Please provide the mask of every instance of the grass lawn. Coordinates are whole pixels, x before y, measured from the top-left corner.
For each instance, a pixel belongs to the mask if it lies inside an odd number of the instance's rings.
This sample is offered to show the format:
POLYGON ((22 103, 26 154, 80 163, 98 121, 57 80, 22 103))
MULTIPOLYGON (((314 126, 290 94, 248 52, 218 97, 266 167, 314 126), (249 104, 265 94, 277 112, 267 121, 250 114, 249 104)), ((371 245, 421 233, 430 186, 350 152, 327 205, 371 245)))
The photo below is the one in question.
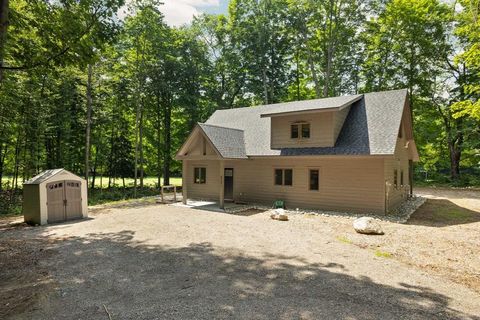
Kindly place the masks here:
MULTIPOLYGON (((144 187, 156 187, 158 181, 157 177, 144 177, 144 187)), ((106 188, 108 187, 108 177, 103 177, 101 180, 98 175, 95 182, 96 189, 101 187, 106 188)), ((182 177, 170 177, 170 185, 182 186, 182 177)), ((123 183, 121 178, 115 178, 112 183, 118 187, 123 187, 123 183)), ((134 178, 126 178, 125 181, 126 187, 133 187, 134 183, 134 178)), ((13 177, 9 176, 5 176, 1 178, 3 184, 11 183, 13 177)), ((19 179, 19 187, 22 187, 21 179, 19 179)), ((163 184, 163 177, 160 182, 163 184)), ((89 180, 89 185, 91 182, 91 177, 89 180)), ((138 182, 139 185, 139 179, 138 182)))

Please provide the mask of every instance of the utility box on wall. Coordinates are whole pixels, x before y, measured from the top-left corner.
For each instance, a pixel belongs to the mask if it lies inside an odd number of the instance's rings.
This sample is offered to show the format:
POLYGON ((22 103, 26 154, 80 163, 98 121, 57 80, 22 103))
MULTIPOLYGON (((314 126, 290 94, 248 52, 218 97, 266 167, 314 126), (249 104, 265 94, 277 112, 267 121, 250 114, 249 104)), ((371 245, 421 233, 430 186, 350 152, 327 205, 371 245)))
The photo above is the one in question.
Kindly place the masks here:
POLYGON ((76 219, 84 218, 88 217, 87 186, 86 180, 64 169, 53 169, 44 171, 31 179, 25 182, 23 186, 23 211, 25 222, 32 224, 38 224, 43 225, 49 223, 59 222, 76 219))

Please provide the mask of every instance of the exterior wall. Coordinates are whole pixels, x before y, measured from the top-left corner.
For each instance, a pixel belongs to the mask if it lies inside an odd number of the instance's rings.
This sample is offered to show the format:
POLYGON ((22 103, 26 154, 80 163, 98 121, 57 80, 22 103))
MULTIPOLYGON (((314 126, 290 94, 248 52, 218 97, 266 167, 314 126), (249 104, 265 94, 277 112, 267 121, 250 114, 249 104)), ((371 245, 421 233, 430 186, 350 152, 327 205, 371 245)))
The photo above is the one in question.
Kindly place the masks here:
POLYGON ((203 200, 213 200, 218 201, 219 197, 220 187, 220 168, 219 161, 215 160, 188 160, 186 168, 187 172, 183 172, 183 178, 182 185, 187 184, 187 192, 188 198, 203 200), (194 167, 206 167, 206 184, 198 184, 194 183, 194 167))
POLYGON ((405 147, 407 141, 405 138, 405 134, 402 134, 402 138, 398 138, 397 141, 394 157, 385 159, 384 171, 386 186, 386 199, 388 211, 392 210, 399 205, 405 200, 409 190, 407 187, 409 183, 409 156, 410 150, 405 147), (394 172, 396 168, 398 175, 397 179, 398 185, 396 189, 394 185, 394 172), (404 186, 401 186, 401 173, 403 170, 404 186))
POLYGON ((334 113, 334 141, 336 141, 340 133, 343 126, 345 120, 350 110, 350 106, 339 111, 334 113))
POLYGON ((299 148, 306 147, 328 147, 334 145, 333 123, 334 119, 334 112, 322 112, 318 113, 275 117, 271 118, 271 148, 297 147, 299 148), (310 139, 291 139, 290 136, 291 124, 300 121, 310 122, 310 139))
POLYGON ((41 224, 40 202, 39 191, 38 185, 23 185, 23 213, 25 222, 31 224, 41 224))
MULTIPOLYGON (((287 208, 307 208, 337 211, 370 212, 384 215, 385 196, 384 183, 384 167, 383 158, 340 158, 297 158, 279 157, 277 158, 258 158, 246 160, 225 160, 225 168, 234 168, 234 199, 238 200, 269 205, 278 199, 284 200, 287 208), (274 168, 293 168, 293 186, 274 186, 274 168), (309 169, 319 168, 320 180, 320 191, 309 191, 309 169)), ((206 199, 219 201, 220 183, 219 161, 197 161, 189 160, 187 166, 187 181, 188 199, 206 199), (203 185, 193 183, 193 171, 195 166, 205 166, 207 170, 207 183, 203 185)))

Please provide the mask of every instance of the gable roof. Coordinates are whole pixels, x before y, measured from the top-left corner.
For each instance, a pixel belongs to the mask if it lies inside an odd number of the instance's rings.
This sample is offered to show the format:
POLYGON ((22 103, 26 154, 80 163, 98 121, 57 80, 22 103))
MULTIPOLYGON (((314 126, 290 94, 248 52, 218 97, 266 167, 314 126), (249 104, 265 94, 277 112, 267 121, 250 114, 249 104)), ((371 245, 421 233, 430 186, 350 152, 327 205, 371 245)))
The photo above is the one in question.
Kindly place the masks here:
POLYGON ((45 181, 62 172, 65 172, 73 175, 74 174, 62 168, 57 168, 59 169, 52 169, 46 170, 42 172, 28 180, 23 183, 25 185, 35 185, 40 184, 45 181))
POLYGON ((360 95, 321 99, 282 104, 275 104, 215 111, 203 126, 208 125, 212 138, 208 137, 218 150, 233 147, 232 143, 240 139, 239 131, 243 131, 243 142, 238 142, 245 147, 245 156, 267 156, 324 155, 393 155, 404 108, 407 101, 407 89, 389 91, 368 93, 360 95), (334 147, 296 148, 286 148, 274 149, 270 148, 271 120, 266 116, 282 112, 292 112, 325 108, 329 105, 339 107, 348 105, 353 103, 334 147), (214 127, 223 129, 211 129, 214 127))
POLYGON ((215 148, 218 153, 224 158, 241 159, 246 159, 247 155, 245 147, 244 132, 243 130, 233 128, 223 127, 222 126, 199 123, 198 125, 205 134, 215 148))
POLYGON ((305 113, 309 112, 328 111, 339 110, 350 105, 355 102, 361 99, 363 95, 350 95, 352 96, 328 97, 330 98, 317 99, 301 101, 297 101, 282 103, 272 104, 270 105, 272 110, 267 110, 261 114, 261 117, 281 116, 300 112, 305 113))

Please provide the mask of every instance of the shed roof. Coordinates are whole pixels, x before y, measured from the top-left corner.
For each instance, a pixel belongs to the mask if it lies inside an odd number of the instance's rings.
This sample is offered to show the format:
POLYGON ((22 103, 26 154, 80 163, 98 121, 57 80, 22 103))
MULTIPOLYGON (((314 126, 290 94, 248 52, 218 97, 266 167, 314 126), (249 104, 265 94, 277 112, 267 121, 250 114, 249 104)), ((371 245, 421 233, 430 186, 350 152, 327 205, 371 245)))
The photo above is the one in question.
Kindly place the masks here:
POLYGON ((320 155, 390 155, 394 154, 396 142, 404 108, 407 101, 407 89, 368 93, 361 95, 301 101, 290 104, 277 104, 215 111, 205 124, 211 126, 223 127, 223 132, 218 132, 218 139, 210 139, 217 149, 222 149, 227 145, 226 141, 234 142, 239 139, 239 130, 243 131, 245 150, 246 156, 271 156, 320 155), (351 107, 335 145, 331 147, 301 148, 284 148, 272 149, 270 145, 271 125, 270 119, 264 116, 277 113, 317 109, 321 106, 325 108, 329 105, 338 107, 350 105, 351 102, 351 107))
POLYGON ((62 168, 58 168, 56 169, 52 169, 46 170, 42 172, 30 179, 24 182, 24 185, 33 185, 40 184, 43 182, 48 180, 54 176, 62 172, 66 172, 72 174, 74 174, 62 168))

